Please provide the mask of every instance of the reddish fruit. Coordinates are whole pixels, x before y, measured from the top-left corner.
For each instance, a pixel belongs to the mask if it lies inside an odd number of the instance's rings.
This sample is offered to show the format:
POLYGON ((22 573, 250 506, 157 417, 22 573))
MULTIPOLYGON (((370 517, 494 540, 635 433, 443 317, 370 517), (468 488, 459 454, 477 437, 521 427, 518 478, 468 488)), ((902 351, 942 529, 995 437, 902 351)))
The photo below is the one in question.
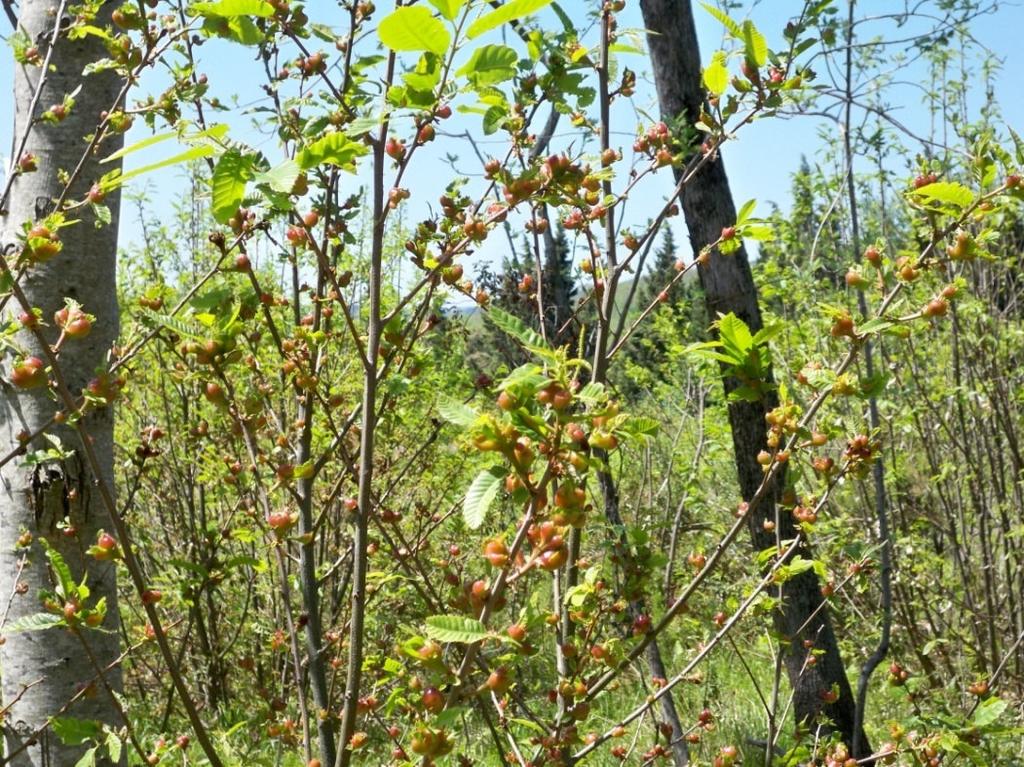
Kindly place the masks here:
POLYGON ((493 567, 500 568, 505 566, 509 560, 507 548, 503 541, 496 539, 491 539, 484 544, 484 556, 493 567))
POLYGON ((728 241, 734 239, 736 232, 736 228, 733 226, 727 226, 722 229, 720 238, 724 241, 728 241))
POLYGON ((935 298, 926 305, 922 311, 923 315, 926 317, 932 318, 944 316, 948 312, 949 306, 948 302, 942 298, 935 298))
POLYGON ((60 252, 62 248, 62 244, 56 234, 44 225, 35 225, 28 231, 26 246, 24 253, 29 260, 35 263, 42 263, 48 261, 60 252))
POLYGON ((31 389, 45 386, 48 381, 45 371, 44 364, 38 357, 29 356, 14 365, 9 379, 14 386, 21 389, 31 389))
POLYGON ((54 317, 55 323, 69 338, 79 339, 88 335, 91 329, 93 318, 76 306, 72 306, 56 311, 54 317))
POLYGON ((437 108, 435 113, 438 118, 443 119, 448 119, 452 114, 452 110, 449 104, 443 104, 437 108))
POLYGON ((421 701, 424 708, 431 713, 438 713, 444 708, 445 702, 445 696, 435 687, 429 687, 422 692, 421 701))
POLYGON ((510 683, 507 669, 503 668, 499 668, 491 672, 485 684, 488 689, 498 694, 502 694, 507 691, 510 683))
POLYGON ((521 642, 525 639, 527 632, 525 627, 520 624, 511 624, 506 630, 507 635, 516 642, 521 642))
POLYGON ((269 527, 279 534, 286 532, 295 522, 295 518, 288 512, 280 511, 282 512, 272 512, 267 515, 267 523, 269 527))
POLYGON ((497 404, 499 408, 506 411, 510 411, 514 409, 518 406, 518 402, 514 396, 507 391, 502 391, 497 398, 497 404))
POLYGON ((830 331, 831 335, 836 338, 854 335, 854 323, 852 318, 848 314, 837 317, 834 321, 830 331))
POLYGON ((394 137, 389 137, 385 145, 385 151, 388 156, 397 161, 399 161, 405 156, 405 146, 403 142, 394 137))
POLYGON ((154 604, 159 603, 162 599, 162 591, 149 589, 144 591, 143 591, 141 596, 144 604, 154 604))

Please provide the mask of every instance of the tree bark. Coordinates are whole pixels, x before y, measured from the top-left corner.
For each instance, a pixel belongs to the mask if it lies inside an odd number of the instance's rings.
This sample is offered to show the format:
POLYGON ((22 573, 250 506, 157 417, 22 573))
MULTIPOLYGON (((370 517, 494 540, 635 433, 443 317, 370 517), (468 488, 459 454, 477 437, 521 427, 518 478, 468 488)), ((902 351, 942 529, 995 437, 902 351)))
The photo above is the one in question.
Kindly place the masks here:
MULTIPOLYGON (((783 584, 781 606, 774 614, 774 627, 784 641, 784 659, 793 693, 796 718, 801 726, 837 731, 848 746, 854 745, 855 702, 816 574, 808 570, 783 584), (803 641, 810 640, 819 654, 813 667, 805 664, 809 651, 803 641), (828 705, 821 695, 834 688, 840 696, 828 705)), ((705 98, 701 78, 701 59, 690 0, 640 0, 661 112, 668 123, 678 119, 691 127, 697 120, 705 98)), ((723 228, 735 224, 736 211, 721 158, 707 165, 684 190, 681 202, 694 254, 718 238, 723 228)), ((744 248, 728 256, 715 255, 699 272, 709 316, 733 312, 755 332, 763 326, 756 288, 744 248)), ((729 415, 734 447, 734 456, 742 496, 747 500, 753 497, 765 476, 756 455, 766 448, 765 413, 778 405, 775 394, 758 403, 729 402, 729 415)), ((779 530, 766 532, 763 522, 774 521, 778 491, 784 484, 781 479, 749 517, 750 533, 756 551, 776 546, 777 538, 790 539, 797 535, 790 514, 779 514, 779 530)), ((739 381, 723 375, 726 396, 739 385, 739 381)), ((857 738, 864 756, 870 752, 870 747, 862 731, 857 738)))
MULTIPOLYGON (((100 680, 98 669, 115 663, 119 653, 119 622, 114 564, 95 560, 84 553, 102 528, 112 527, 74 428, 65 425, 47 429, 72 454, 64 460, 31 466, 19 455, 0 468, 0 604, 11 600, 5 625, 43 610, 37 592, 54 585, 39 540, 44 538, 64 556, 76 580, 85 577, 91 593, 87 606, 104 597, 108 603, 104 632, 82 628, 80 636, 64 628, 5 634, 0 653, 3 705, 9 706, 4 729, 7 755, 20 751, 8 763, 17 767, 74 764, 91 743, 67 747, 45 726, 53 715, 101 721, 120 728, 117 707, 108 689, 121 691, 121 670, 117 665, 100 680), (34 537, 30 547, 19 549, 15 543, 26 530, 34 537), (65 712, 60 711, 85 684, 89 690, 65 712)), ((28 112, 44 68, 16 65, 14 84, 14 142, 30 131, 25 149, 37 157, 38 170, 15 177, 8 200, 0 202, 0 249, 13 265, 22 224, 45 219, 65 187, 58 171, 74 172, 87 147, 86 138, 95 131, 100 112, 112 108, 122 83, 112 70, 82 78, 85 65, 108 55, 96 35, 73 41, 59 34, 34 116, 28 112), (32 123, 41 112, 62 101, 81 84, 74 107, 61 123, 32 123)), ((55 343, 61 331, 51 319, 70 297, 97 318, 87 338, 66 341, 60 349, 59 364, 71 393, 77 395, 104 365, 120 328, 114 279, 119 195, 111 192, 106 200, 113 221, 99 228, 87 205, 68 216, 81 222, 60 231, 64 249, 48 262, 30 266, 20 284, 31 305, 40 308, 46 342, 55 343)), ((19 391, 6 380, 13 357, 7 352, 0 390, 0 453, 7 455, 19 446, 19 432, 36 433, 62 408, 46 387, 19 391)), ((113 413, 110 408, 94 409, 83 420, 102 468, 102 480, 113 486, 113 413)), ((45 53, 55 24, 69 22, 52 14, 57 5, 43 0, 23 0, 19 25, 45 53)), ((118 167, 112 163, 99 167, 98 158, 119 149, 123 140, 118 135, 103 141, 85 163, 67 198, 81 201, 100 174, 118 167)), ((22 329, 14 340, 25 352, 47 360, 32 334, 22 329)), ((12 296, 4 309, 4 323, 16 319, 22 308, 12 296)), ((43 437, 27 445, 29 452, 51 446, 43 437)), ((111 764, 100 757, 96 764, 111 764)))

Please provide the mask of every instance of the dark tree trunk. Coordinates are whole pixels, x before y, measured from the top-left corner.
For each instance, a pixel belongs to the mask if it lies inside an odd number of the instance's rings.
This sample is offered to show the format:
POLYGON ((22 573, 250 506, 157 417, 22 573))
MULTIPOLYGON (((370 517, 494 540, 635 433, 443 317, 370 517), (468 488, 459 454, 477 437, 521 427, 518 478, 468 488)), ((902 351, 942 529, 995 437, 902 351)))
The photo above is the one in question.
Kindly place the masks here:
MULTIPOLYGON (((783 584, 781 608, 774 613, 775 628, 786 642, 785 663, 794 695, 794 711, 801 726, 837 730, 848 745, 854 744, 855 701, 839 652, 827 607, 823 605, 817 576, 809 570, 783 584), (806 666, 805 640, 812 640, 819 655, 814 666, 806 666), (835 687, 840 697, 828 705, 821 695, 835 687)), ((667 122, 679 119, 688 126, 696 123, 704 98, 701 76, 701 60, 690 0, 640 0, 661 112, 667 122)), ((687 187, 682 197, 682 206, 694 254, 719 237, 722 228, 735 223, 736 211, 723 163, 720 159, 705 166, 687 187)), ((745 250, 728 256, 715 255, 699 272, 710 317, 732 312, 756 332, 762 325, 758 296, 745 250)), ((773 394, 760 403, 732 402, 728 408, 740 489, 745 500, 752 498, 765 476, 756 456, 766 447, 765 413, 779 404, 773 394)), ((777 545, 777 537, 790 540, 796 534, 789 514, 780 515, 780 531, 767 532, 763 523, 775 519, 775 504, 781 480, 748 519, 754 548, 758 551, 777 545)), ((739 381, 725 376, 723 380, 726 395, 739 385, 739 381)), ((862 732, 859 741, 865 754, 871 751, 862 732)))

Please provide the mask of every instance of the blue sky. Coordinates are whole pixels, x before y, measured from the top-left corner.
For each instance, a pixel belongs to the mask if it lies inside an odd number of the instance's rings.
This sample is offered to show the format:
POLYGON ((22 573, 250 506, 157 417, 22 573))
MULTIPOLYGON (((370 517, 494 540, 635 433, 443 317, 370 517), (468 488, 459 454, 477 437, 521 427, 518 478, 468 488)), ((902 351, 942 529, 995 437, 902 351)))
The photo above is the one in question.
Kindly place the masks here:
MULTIPOLYGON (((791 175, 805 154, 814 162, 824 145, 823 136, 837 131, 834 125, 816 117, 762 120, 747 128, 726 148, 724 156, 737 204, 755 197, 762 212, 770 200, 786 208, 791 175)), ((1024 70, 1024 51, 1019 38, 1024 26, 1024 9, 1019 2, 1000 2, 996 13, 975 19, 970 28, 976 40, 1003 63, 994 84, 1004 121, 1024 134, 1024 102, 1018 73, 1024 70)), ((249 49, 217 41, 203 46, 200 54, 216 92, 226 103, 236 94, 240 105, 251 105, 264 97, 258 88, 263 76, 249 49)), ((903 85, 892 85, 887 113, 920 135, 929 134, 929 118, 918 84, 926 78, 926 68, 920 62, 894 66, 888 74, 903 85)), ((467 142, 439 137, 418 167, 407 178, 413 194, 412 218, 420 216, 424 199, 437 200, 440 158, 447 152, 460 156, 459 169, 475 170, 480 166, 467 142)), ((884 15, 903 9, 904 3, 897 0, 862 0, 857 7, 858 16, 879 17, 861 28, 858 39, 867 40, 878 34, 892 40, 928 30, 927 20, 897 28, 884 15)), ((748 14, 769 39, 769 45, 780 45, 781 31, 788 18, 803 6, 795 0, 765 0, 742 3, 730 13, 738 18, 748 14)), ((0 57, 0 127, 0 150, 6 167, 10 144, 10 124, 12 60, 9 54, 0 57)), ((180 170, 166 170, 144 178, 154 193, 155 210, 167 209, 169 200, 185 188, 180 170)), ((250 126, 254 117, 237 114, 217 117, 232 123, 232 135, 257 146, 273 157, 277 151, 273 136, 262 136, 250 126)), ((651 114, 657 114, 646 56, 634 56, 622 61, 641 75, 634 106, 651 114)), ((699 6, 695 9, 704 61, 721 44, 722 26, 699 6)), ((646 187, 629 205, 646 216, 672 187, 668 173, 646 187)), ((165 145, 128 157, 127 168, 167 156, 174 149, 165 145)), ((122 246, 138 240, 139 228, 133 212, 126 210, 121 229, 122 246)), ((637 0, 628 0, 619 28, 642 28, 637 0)), ((478 258, 498 260, 508 245, 505 236, 492 237, 478 258)), ((583 26, 592 1, 562 0, 562 7, 569 13, 579 12, 578 24, 583 26)), ((967 94, 971 113, 976 113, 986 97, 979 81, 967 94)), ((628 115, 622 123, 621 145, 628 150, 636 120, 628 115)), ((332 7, 318 1, 311 6, 310 15, 327 21, 332 7)), ((157 76, 149 76, 136 94, 158 91, 163 85, 157 76)), ((147 137, 148 131, 140 120, 127 137, 129 144, 147 137)), ((467 124, 454 118, 445 127, 459 133, 467 124)), ((565 120, 561 127, 567 137, 572 133, 565 120)), ((388 0, 381 0, 378 13, 382 16, 388 0)), ((558 23, 550 16, 542 16, 542 23, 558 23)), ((892 46, 891 53, 903 46, 892 46)))

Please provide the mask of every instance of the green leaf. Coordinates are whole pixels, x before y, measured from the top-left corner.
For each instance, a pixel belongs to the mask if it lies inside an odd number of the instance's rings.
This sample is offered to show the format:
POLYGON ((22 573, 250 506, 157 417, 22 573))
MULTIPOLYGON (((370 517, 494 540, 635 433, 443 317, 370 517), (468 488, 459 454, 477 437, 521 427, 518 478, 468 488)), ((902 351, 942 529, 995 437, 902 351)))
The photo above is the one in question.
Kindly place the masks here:
POLYGON ((117 183, 121 184, 133 178, 167 167, 181 163, 212 156, 216 153, 216 147, 209 145, 200 145, 192 148, 164 160, 134 169, 117 177, 117 183))
POLYGON ((300 174, 300 168, 296 161, 290 160, 285 160, 270 170, 257 176, 257 181, 268 184, 272 190, 286 194, 291 192, 300 174))
POLYGON ((491 307, 486 314, 487 318, 498 328, 528 348, 533 349, 542 349, 551 351, 541 335, 527 326, 521 319, 497 307, 491 307))
POLYGON ((992 697, 983 701, 975 712, 973 718, 973 724, 978 727, 984 727, 995 723, 1003 714, 1007 710, 1008 706, 1007 702, 997 697, 992 697))
POLYGON ((208 18, 204 21, 203 30, 207 35, 217 36, 232 40, 244 45, 255 45, 265 40, 263 35, 248 16, 235 16, 227 18, 226 30, 222 22, 208 18))
POLYGON ((496 104, 487 109, 484 115, 483 123, 483 127, 485 135, 491 135, 498 131, 504 123, 508 113, 506 106, 496 104))
POLYGON ((94 747, 86 751, 80 759, 76 763, 74 767, 94 767, 96 764, 96 753, 99 747, 95 745, 94 747))
POLYGON ((429 52, 424 52, 418 61, 415 69, 402 75, 404 81, 409 90, 422 92, 427 96, 429 101, 433 101, 433 92, 439 83, 441 76, 441 60, 436 54, 429 52))
POLYGON ((856 327, 857 332, 862 335, 875 335, 882 332, 895 325, 897 323, 880 318, 875 318, 856 327))
POLYGON ((108 753, 112 762, 116 764, 120 762, 122 750, 122 742, 120 738, 114 731, 108 732, 106 740, 106 745, 108 753))
POLYGON ((521 19, 549 5, 552 0, 511 0, 511 1, 479 18, 470 25, 467 34, 468 38, 473 39, 514 19, 521 19))
POLYGON ((432 727, 440 728, 451 727, 457 723, 462 717, 469 713, 471 709, 468 707, 455 706, 444 710, 433 719, 431 723, 432 727))
POLYGON ((476 420, 478 416, 477 412, 463 402, 448 398, 444 398, 439 401, 437 405, 438 411, 442 418, 452 424, 466 428, 472 426, 476 420))
POLYGON ((767 63, 768 55, 767 43, 764 36, 757 29, 751 20, 746 20, 743 24, 742 31, 746 57, 755 63, 759 67, 763 66, 767 63))
POLYGON ((67 599, 77 596, 77 585, 69 567, 61 554, 50 546, 45 543, 46 554, 52 568, 58 579, 61 595, 67 599))
POLYGON ((757 202, 756 199, 751 199, 742 206, 736 217, 736 225, 739 226, 743 224, 750 216, 754 210, 757 202))
POLYGON ((766 326, 761 328, 753 337, 752 341, 754 346, 759 346, 763 345, 780 334, 784 329, 784 323, 777 321, 771 323, 766 326))
POLYGON ((63 618, 55 614, 47 613, 37 613, 24 616, 5 626, 4 630, 7 634, 28 631, 41 631, 56 627, 65 625, 63 618))
POLYGON ((710 14, 716 18, 736 39, 743 39, 743 32, 740 26, 723 11, 716 7, 704 2, 700 2, 701 6, 710 14))
POLYGON ((101 735, 103 730, 102 725, 99 721, 80 719, 69 717, 56 717, 50 721, 51 728, 64 745, 78 745, 88 740, 96 739, 101 735))
POLYGON ((703 82, 706 89, 715 96, 721 96, 727 89, 729 81, 729 72, 726 66, 726 58, 724 52, 719 51, 714 54, 711 62, 704 71, 703 76, 703 82))
POLYGON ((511 79, 515 74, 515 66, 518 60, 518 55, 512 48, 502 45, 486 45, 474 51, 470 59, 456 74, 464 76, 475 86, 491 85, 511 79))
POLYGON ((354 161, 359 157, 367 153, 368 149, 363 143, 352 140, 345 134, 336 132, 327 135, 307 146, 297 154, 296 159, 299 168, 306 170, 322 164, 329 164, 348 170, 354 170, 354 161))
POLYGON ((744 353, 753 347, 753 338, 747 325, 734 314, 730 312, 715 323, 722 341, 725 345, 733 350, 744 353))
POLYGON ((251 159, 242 155, 238 150, 232 149, 221 156, 216 165, 212 177, 212 212, 216 221, 224 225, 236 213, 244 198, 247 183, 253 176, 251 159))
POLYGON ((634 437, 645 437, 654 436, 658 431, 660 427, 660 422, 654 418, 646 417, 632 417, 618 429, 634 437))
POLYGON ((924 198, 928 201, 932 201, 951 204, 961 209, 968 207, 974 202, 974 195, 970 189, 959 183, 940 181, 917 188, 911 193, 915 196, 924 198))
POLYGON ((466 493, 463 504, 463 516, 466 526, 475 530, 481 526, 491 505, 496 497, 507 473, 503 467, 497 466, 481 471, 473 481, 466 493))
POLYGON ((429 51, 439 54, 446 53, 451 40, 449 32, 441 21, 434 16, 430 10, 422 6, 399 7, 379 23, 378 34, 382 43, 389 48, 396 51, 429 51))
POLYGON ((447 19, 452 22, 464 6, 467 0, 427 0, 447 19))
MULTIPOLYGON (((100 163, 107 163, 148 147, 178 136, 178 132, 168 132, 143 139, 129 146, 123 148, 102 159, 100 163)), ((204 138, 221 139, 228 133, 229 128, 228 124, 217 124, 206 130, 181 136, 180 140, 185 143, 190 143, 204 138)))
POLYGON ((531 395, 540 388, 548 384, 551 380, 543 374, 542 369, 538 364, 528 363, 516 368, 495 387, 500 390, 512 388, 519 389, 527 389, 531 395))
POLYGON ((1024 165, 1024 141, 1017 132, 1012 129, 1011 127, 1007 126, 1015 146, 1017 163, 1024 165))
POLYGON ((426 633, 428 637, 440 642, 451 642, 472 644, 488 638, 489 634, 486 628, 479 620, 457 615, 434 615, 426 618, 426 633))
POLYGON ((246 16, 254 16, 262 18, 268 18, 274 15, 274 7, 264 0, 219 0, 215 2, 202 2, 194 4, 190 9, 194 13, 203 16, 229 17, 246 16))

